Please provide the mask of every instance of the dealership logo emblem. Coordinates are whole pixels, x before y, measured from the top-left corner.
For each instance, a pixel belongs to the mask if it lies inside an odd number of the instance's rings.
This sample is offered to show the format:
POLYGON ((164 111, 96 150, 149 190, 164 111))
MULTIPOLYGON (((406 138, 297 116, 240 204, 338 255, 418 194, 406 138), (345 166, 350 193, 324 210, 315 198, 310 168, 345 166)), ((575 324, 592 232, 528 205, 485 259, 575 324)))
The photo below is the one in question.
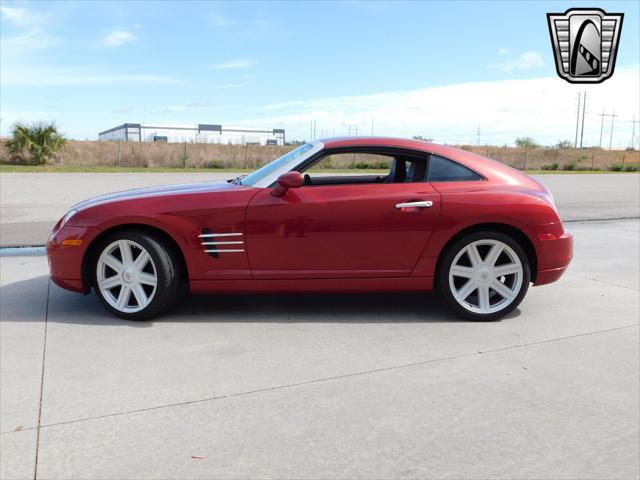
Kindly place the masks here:
POLYGON ((568 9, 565 13, 547 13, 550 34, 556 62, 556 69, 559 76, 571 83, 600 83, 612 76, 614 70, 618 44, 623 20, 624 13, 616 13, 608 14, 599 8, 587 9, 568 9))

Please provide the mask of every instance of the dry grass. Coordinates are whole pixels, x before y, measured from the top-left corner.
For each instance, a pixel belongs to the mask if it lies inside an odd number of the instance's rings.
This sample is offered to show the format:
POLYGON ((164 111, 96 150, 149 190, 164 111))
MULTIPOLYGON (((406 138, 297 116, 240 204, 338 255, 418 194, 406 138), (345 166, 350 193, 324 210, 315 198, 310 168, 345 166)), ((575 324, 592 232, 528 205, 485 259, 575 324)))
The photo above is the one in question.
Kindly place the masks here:
MULTIPOLYGON (((58 158, 51 162, 53 165, 69 167, 123 167, 146 168, 199 168, 222 169, 251 169, 262 166, 294 147, 224 145, 185 143, 150 143, 82 141, 70 141, 59 153, 58 158)), ((592 148, 583 150, 542 148, 529 150, 523 148, 480 146, 461 146, 460 148, 501 161, 516 168, 530 170, 541 169, 556 164, 559 170, 567 169, 584 170, 594 169, 608 170, 615 164, 636 165, 640 163, 640 151, 611 151, 592 148)), ((361 155, 343 154, 332 158, 324 163, 327 169, 343 169, 367 166, 380 167, 380 157, 373 155, 361 155)), ((3 141, 0 145, 0 163, 11 163, 3 141)))

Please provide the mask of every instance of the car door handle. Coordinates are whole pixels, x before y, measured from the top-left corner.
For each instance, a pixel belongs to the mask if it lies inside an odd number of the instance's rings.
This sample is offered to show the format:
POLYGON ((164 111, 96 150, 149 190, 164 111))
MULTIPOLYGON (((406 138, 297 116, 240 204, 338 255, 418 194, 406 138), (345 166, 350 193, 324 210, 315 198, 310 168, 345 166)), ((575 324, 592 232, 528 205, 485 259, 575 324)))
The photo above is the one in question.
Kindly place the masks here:
POLYGON ((396 208, 400 209, 405 208, 428 208, 433 206, 433 202, 431 201, 412 201, 408 202, 405 202, 396 204, 396 208))

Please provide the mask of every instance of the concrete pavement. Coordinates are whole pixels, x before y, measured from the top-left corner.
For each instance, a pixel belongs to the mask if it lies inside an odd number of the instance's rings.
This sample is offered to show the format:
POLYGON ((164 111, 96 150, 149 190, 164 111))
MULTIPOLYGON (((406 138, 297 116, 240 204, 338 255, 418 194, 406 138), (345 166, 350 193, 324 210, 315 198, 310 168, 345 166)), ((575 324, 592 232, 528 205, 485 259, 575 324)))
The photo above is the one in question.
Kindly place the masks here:
POLYGON ((501 322, 481 324, 457 320, 432 294, 192 297, 171 313, 151 323, 124 322, 107 314, 93 294, 85 297, 49 285, 45 257, 0 257, 0 328, 2 381, 0 431, 0 478, 48 478, 634 478, 640 476, 639 318, 640 314, 640 224, 638 220, 574 223, 575 260, 566 276, 556 284, 532 289, 519 309, 501 322))
MULTIPOLYGON (((204 173, 6 173, 0 174, 0 246, 28 246, 44 244, 53 225, 73 204, 93 196, 126 189, 155 185, 223 180, 237 176, 238 174, 208 172, 204 173)), ((591 219, 640 218, 640 174, 592 174, 550 175, 534 176, 553 192, 564 220, 569 221, 591 219)))

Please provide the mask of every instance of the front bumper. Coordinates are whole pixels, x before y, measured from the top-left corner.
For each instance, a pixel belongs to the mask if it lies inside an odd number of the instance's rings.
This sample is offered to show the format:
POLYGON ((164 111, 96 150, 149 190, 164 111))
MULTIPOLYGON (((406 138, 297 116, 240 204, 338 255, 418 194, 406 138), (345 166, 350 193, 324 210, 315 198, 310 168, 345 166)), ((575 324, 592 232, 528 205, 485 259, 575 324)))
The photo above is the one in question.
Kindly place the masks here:
POLYGON ((83 260, 90 244, 99 232, 95 227, 66 226, 66 225, 52 232, 47 243, 47 253, 52 281, 63 288, 82 293, 88 293, 89 288, 83 278, 83 260))

